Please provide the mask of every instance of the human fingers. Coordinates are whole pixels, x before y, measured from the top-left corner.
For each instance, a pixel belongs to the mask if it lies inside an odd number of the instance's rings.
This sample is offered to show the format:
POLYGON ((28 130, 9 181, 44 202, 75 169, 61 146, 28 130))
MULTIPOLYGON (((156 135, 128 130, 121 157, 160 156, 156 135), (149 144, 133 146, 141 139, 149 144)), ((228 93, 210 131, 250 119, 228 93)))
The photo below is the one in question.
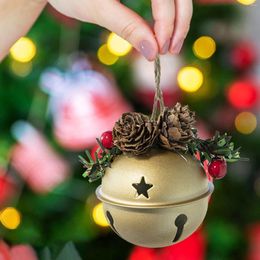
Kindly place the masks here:
POLYGON ((152 5, 152 12, 154 20, 154 30, 159 45, 160 53, 163 54, 167 53, 170 46, 170 42, 172 37, 174 26, 175 13, 174 0, 153 0, 151 1, 152 5))
POLYGON ((176 12, 175 19, 175 26, 173 35, 170 48, 170 52, 174 54, 175 54, 179 53, 182 47, 184 40, 186 37, 190 27, 190 23, 193 11, 192 0, 175 0, 175 8, 176 12))
POLYGON ((117 1, 103 1, 102 4, 96 13, 95 23, 100 25, 114 32, 129 42, 139 51, 140 51, 145 58, 150 61, 153 61, 158 53, 158 45, 152 30, 144 20, 140 16, 130 9, 123 5, 117 1))

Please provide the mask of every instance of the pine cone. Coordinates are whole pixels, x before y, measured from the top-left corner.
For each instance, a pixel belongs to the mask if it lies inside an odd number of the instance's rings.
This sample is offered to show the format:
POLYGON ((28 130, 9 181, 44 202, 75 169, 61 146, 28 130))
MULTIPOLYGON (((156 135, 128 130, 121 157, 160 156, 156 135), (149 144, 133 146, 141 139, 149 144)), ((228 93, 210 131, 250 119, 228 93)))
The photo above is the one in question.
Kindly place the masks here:
POLYGON ((173 108, 169 109, 170 108, 166 108, 162 116, 161 131, 159 137, 159 142, 161 146, 165 148, 170 150, 183 151, 187 151, 187 144, 192 138, 196 136, 196 130, 194 129, 195 119, 195 112, 189 110, 188 106, 182 106, 178 102, 173 108))
POLYGON ((126 153, 130 153, 135 155, 139 155, 144 153, 150 148, 151 148, 155 140, 159 133, 158 127, 156 123, 149 121, 149 117, 140 113, 132 112, 124 113, 121 117, 115 124, 113 131, 113 139, 114 145, 118 147, 122 152, 126 153))

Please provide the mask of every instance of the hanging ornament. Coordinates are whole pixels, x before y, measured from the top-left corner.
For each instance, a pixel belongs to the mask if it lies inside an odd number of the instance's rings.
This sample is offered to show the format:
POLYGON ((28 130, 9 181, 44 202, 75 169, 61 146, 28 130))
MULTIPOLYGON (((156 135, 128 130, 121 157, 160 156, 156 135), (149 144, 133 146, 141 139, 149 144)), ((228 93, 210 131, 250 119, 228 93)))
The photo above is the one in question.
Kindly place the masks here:
MULTIPOLYGON (((134 82, 136 86, 136 91, 135 95, 137 100, 145 106, 151 109, 153 105, 154 91, 154 85, 153 76, 154 72, 153 63, 149 62, 141 55, 137 54, 135 58, 132 66, 133 72, 134 82)), ((179 100, 181 96, 181 92, 177 85, 176 79, 178 71, 183 66, 183 62, 180 56, 172 55, 168 54, 161 57, 161 67, 164 72, 161 79, 161 87, 163 91, 164 101, 167 106, 171 106, 179 100)))
POLYGON ((99 159, 97 150, 94 161, 88 151, 86 151, 88 159, 80 158, 86 170, 82 176, 88 177, 90 182, 102 178, 102 183, 96 191, 97 196, 103 203, 104 213, 109 224, 116 234, 133 244, 152 248, 168 246, 180 242, 192 234, 202 223, 207 211, 209 197, 213 190, 213 184, 209 180, 202 167, 205 161, 209 163, 213 162, 215 158, 220 158, 228 162, 233 162, 240 159, 239 150, 235 150, 230 135, 217 133, 210 139, 205 140, 198 138, 195 126, 195 113, 185 106, 178 103, 172 108, 165 107, 160 84, 160 64, 158 57, 155 64, 156 93, 154 99, 153 111, 151 117, 135 112, 128 112, 123 114, 115 124, 113 128, 113 146, 109 149, 104 147, 101 141, 97 139, 103 154, 99 159))
POLYGON ((231 63, 236 69, 241 71, 249 69, 253 66, 257 59, 257 54, 255 49, 250 42, 241 42, 237 44, 236 44, 232 50, 230 56, 231 63))
POLYGON ((128 105, 117 90, 112 81, 99 72, 89 69, 85 69, 81 61, 81 66, 74 66, 66 72, 62 72, 57 69, 50 69, 44 72, 41 77, 41 87, 50 95, 49 110, 53 119, 54 129, 54 133, 59 143, 64 147, 71 150, 80 150, 94 145, 96 136, 101 134, 105 128, 112 128, 113 124, 123 111, 130 109, 128 105))

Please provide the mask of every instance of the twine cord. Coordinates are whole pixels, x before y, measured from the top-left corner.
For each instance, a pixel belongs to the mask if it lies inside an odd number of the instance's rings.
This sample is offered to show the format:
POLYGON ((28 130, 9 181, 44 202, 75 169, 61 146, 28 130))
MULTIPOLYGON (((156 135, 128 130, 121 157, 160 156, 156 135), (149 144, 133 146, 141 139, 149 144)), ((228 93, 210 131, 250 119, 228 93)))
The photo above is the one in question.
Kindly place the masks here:
POLYGON ((163 94, 161 89, 160 84, 161 72, 160 59, 159 55, 158 55, 155 60, 154 65, 155 83, 155 85, 156 89, 154 98, 153 109, 151 119, 154 122, 163 111, 165 107, 164 106, 163 94))

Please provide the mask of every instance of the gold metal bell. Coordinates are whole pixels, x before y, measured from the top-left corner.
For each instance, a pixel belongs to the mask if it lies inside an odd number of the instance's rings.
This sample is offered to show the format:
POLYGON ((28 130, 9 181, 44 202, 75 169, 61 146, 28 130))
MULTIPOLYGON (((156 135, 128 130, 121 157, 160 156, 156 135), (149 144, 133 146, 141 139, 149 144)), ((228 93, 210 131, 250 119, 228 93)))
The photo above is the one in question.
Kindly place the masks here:
POLYGON ((125 240, 133 244, 141 246, 155 248, 168 246, 183 240, 193 233, 201 224, 206 214, 208 206, 208 199, 214 188, 212 183, 208 181, 207 176, 197 160, 189 155, 182 155, 169 151, 156 149, 142 156, 132 156, 120 155, 113 162, 111 168, 108 168, 105 175, 102 180, 102 184, 98 187, 96 192, 97 196, 103 203, 105 215, 113 231, 125 240))

